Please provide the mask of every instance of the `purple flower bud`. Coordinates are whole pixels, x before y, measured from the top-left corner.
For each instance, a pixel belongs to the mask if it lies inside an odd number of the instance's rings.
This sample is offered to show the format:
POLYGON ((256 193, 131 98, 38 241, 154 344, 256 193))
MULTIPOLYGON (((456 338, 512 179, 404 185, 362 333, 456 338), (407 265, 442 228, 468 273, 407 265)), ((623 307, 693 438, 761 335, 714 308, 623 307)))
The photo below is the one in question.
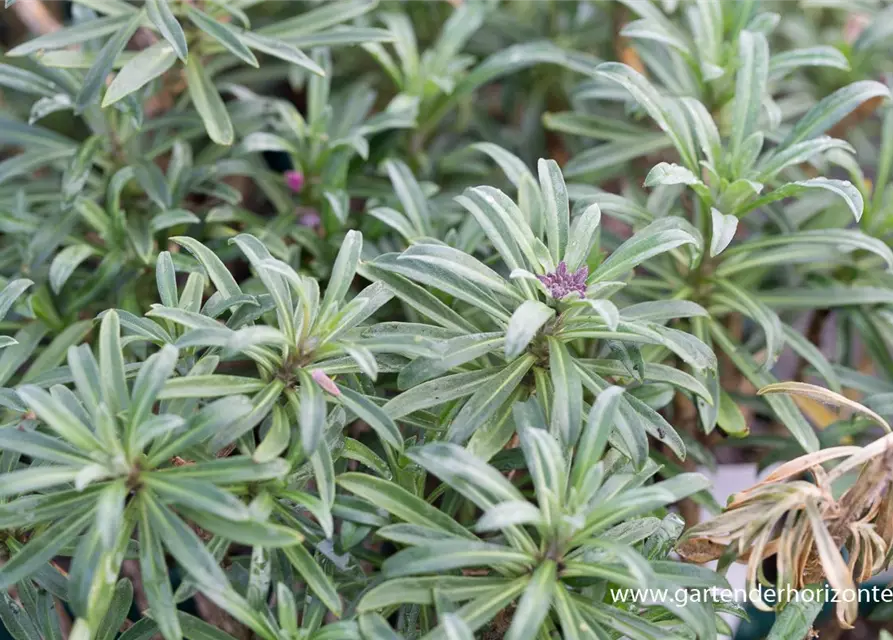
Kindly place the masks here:
POLYGON ((298 220, 300 225, 314 229, 318 228, 321 223, 321 218, 317 210, 310 208, 298 208, 297 210, 298 220))
POLYGON ((573 274, 568 271, 566 263, 562 261, 558 265, 555 271, 546 275, 537 277, 545 286, 551 296, 555 299, 561 299, 574 292, 578 293, 582 299, 586 295, 586 280, 588 276, 588 266, 584 265, 573 274))
POLYGON ((311 378, 326 391, 332 395, 336 396, 340 396, 341 394, 340 390, 331 378, 323 371, 319 369, 316 369, 311 372, 311 378))
POLYGON ((302 190, 304 183, 304 176, 300 171, 292 170, 287 170, 284 175, 286 184, 291 191, 298 193, 302 190))

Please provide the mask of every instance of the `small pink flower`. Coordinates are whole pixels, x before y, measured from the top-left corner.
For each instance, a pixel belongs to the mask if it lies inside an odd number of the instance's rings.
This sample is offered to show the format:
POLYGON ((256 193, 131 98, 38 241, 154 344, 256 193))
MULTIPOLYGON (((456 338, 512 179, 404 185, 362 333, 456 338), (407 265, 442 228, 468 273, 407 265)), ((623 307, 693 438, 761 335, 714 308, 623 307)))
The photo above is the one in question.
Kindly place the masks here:
POLYGON ((327 392, 334 396, 340 396, 341 394, 340 390, 331 378, 322 370, 316 369, 311 372, 311 376, 315 382, 321 386, 327 392))
POLYGON ((304 176, 300 171, 292 170, 287 170, 284 175, 286 184, 291 191, 298 194, 302 189, 304 184, 304 176))

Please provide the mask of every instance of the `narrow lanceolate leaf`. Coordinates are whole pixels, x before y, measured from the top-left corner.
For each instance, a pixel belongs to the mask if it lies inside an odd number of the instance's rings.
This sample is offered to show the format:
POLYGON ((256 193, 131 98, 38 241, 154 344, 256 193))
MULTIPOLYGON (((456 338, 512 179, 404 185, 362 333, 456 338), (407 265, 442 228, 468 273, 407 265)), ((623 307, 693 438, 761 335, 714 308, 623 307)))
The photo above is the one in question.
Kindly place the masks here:
POLYGON ((416 386, 390 400, 383 406, 383 410, 394 419, 404 416, 419 410, 440 405, 459 398, 473 394, 486 381, 502 372, 502 368, 491 368, 477 371, 459 373, 437 378, 416 386))
POLYGON ((42 389, 32 385, 25 385, 17 390, 19 398, 51 429, 64 439, 85 452, 98 450, 100 446, 90 429, 62 403, 42 389))
POLYGON ((242 42, 237 31, 226 24, 215 20, 203 12, 190 5, 186 5, 186 12, 191 22, 205 33, 209 35, 228 51, 253 67, 259 66, 256 58, 249 48, 242 42))
POLYGON ((486 154, 498 164, 503 172, 509 180, 516 188, 520 188, 521 183, 524 178, 533 179, 533 175, 526 163, 515 155, 498 145, 487 142, 483 142, 470 145, 471 148, 486 154))
MULTIPOLYGON (((102 102, 103 108, 110 105, 138 90, 171 68, 177 58, 174 48, 168 42, 159 42, 140 52, 125 64, 118 72, 114 80, 108 88, 102 102)), ((165 0, 155 0, 161 2, 165 0)))
MULTIPOLYGON (((299 373, 301 383, 297 414, 298 416, 302 446, 308 455, 315 452, 321 441, 326 427, 326 405, 325 396, 322 389, 303 368, 299 373)), ((294 396, 288 395, 290 399, 294 396)))
POLYGON ((95 101, 104 85, 106 78, 113 68, 117 58, 143 20, 143 13, 141 11, 134 14, 124 27, 112 36, 106 43, 97 55, 95 61, 85 76, 80 91, 75 100, 76 109, 82 110, 89 106, 95 101))
POLYGON ((106 549, 111 549, 123 525, 123 513, 128 490, 124 480, 119 480, 110 484, 101 491, 97 500, 96 513, 96 526, 99 530, 102 542, 106 549))
POLYGON ((728 280, 722 280, 717 283, 720 289, 729 295, 729 298, 722 297, 723 302, 729 304, 734 309, 745 314, 760 325, 764 332, 766 340, 766 362, 770 369, 774 364, 784 346, 784 335, 781 321, 777 314, 768 307, 765 303, 754 297, 747 291, 728 280))
MULTIPOLYGON (((29 640, 42 637, 37 624, 21 604, 5 591, 0 593, 0 622, 13 640, 29 640)), ((57 637, 61 638, 61 633, 57 637)))
POLYGON ((5 451, 21 453, 33 458, 57 463, 64 465, 88 465, 91 461, 85 455, 62 440, 41 433, 37 431, 26 431, 8 427, 0 429, 0 446, 5 451))
POLYGON ((343 386, 338 386, 341 393, 339 400, 346 408, 354 413, 371 427, 382 440, 399 451, 403 449, 403 441, 401 433, 391 418, 383 409, 363 395, 353 390, 343 386))
POLYGON ((444 512, 392 482, 366 474, 356 473, 347 473, 339 476, 336 481, 341 487, 366 500, 377 508, 381 508, 409 523, 442 530, 458 536, 474 539, 473 535, 444 512))
POLYGON ((482 385, 466 403, 450 425, 447 437, 454 442, 464 442, 478 426, 483 425, 489 417, 495 413, 508 398, 532 366, 536 358, 531 354, 526 354, 517 359, 497 374, 488 379, 486 383, 482 385))
POLYGON ((249 47, 299 66, 319 76, 325 76, 325 70, 303 52, 289 43, 253 32, 242 31, 237 34, 238 38, 249 47))
POLYGON ((695 234, 697 232, 681 218, 672 216, 657 220, 638 232, 616 249, 598 268, 590 277, 590 283, 613 280, 634 268, 649 258, 685 244, 701 245, 695 234))
POLYGON ((419 546, 405 549, 389 557, 382 566, 382 571, 386 577, 398 577, 421 573, 440 573, 454 569, 481 566, 496 567, 513 564, 531 565, 533 559, 530 555, 502 545, 462 540, 464 541, 442 541, 429 546, 419 546))
POLYGON ((596 400, 591 409, 586 424, 580 438, 574 457, 574 461, 571 472, 571 485, 579 490, 582 486, 587 473, 601 458, 617 418, 621 397, 624 391, 622 387, 610 386, 598 393, 596 400))
POLYGON ((712 229, 710 247, 710 256, 714 257, 720 253, 729 246, 734 236, 738 226, 738 218, 733 215, 724 215, 715 208, 711 208, 712 229))
POLYGON ((92 517, 94 512, 90 509, 69 514, 30 539, 25 545, 0 568, 0 592, 4 592, 16 583, 23 579, 31 576, 46 563, 50 561, 84 529, 92 517))
POLYGON ((359 231, 350 230, 344 238, 333 266, 330 279, 320 307, 320 317, 325 319, 332 308, 336 305, 341 304, 353 281, 359 264, 363 245, 363 237, 359 231))
POLYGON ((187 59, 187 42, 182 28, 170 8, 167 0, 147 0, 146 5, 147 14, 153 24, 157 27, 164 38, 171 46, 178 57, 185 63, 187 59))
POLYGON ((538 164, 538 172, 544 208, 548 246, 554 262, 558 263, 565 252, 568 242, 570 219, 568 199, 566 186, 558 164, 553 160, 547 160, 541 159, 538 164))
POLYGON ((825 602, 821 590, 816 588, 807 597, 803 592, 797 593, 792 601, 785 605, 778 615, 769 632, 766 640, 786 640, 790 638, 805 637, 813 630, 813 624, 824 606, 825 602))
POLYGON ((690 170, 682 166, 672 163, 660 162, 651 169, 644 180, 644 186, 649 187, 653 187, 663 185, 671 185, 682 184, 694 187, 699 186, 704 187, 702 181, 690 170))
POLYGON ((875 81, 864 80, 853 83, 836 91, 820 101, 807 112, 798 122, 779 147, 783 148, 819 136, 836 124, 864 102, 876 98, 890 98, 890 90, 884 85, 875 81))
POLYGON ((763 181, 768 180, 787 167, 795 166, 823 153, 835 149, 841 149, 852 153, 856 152, 848 142, 827 136, 820 136, 815 138, 792 144, 780 150, 764 154, 757 167, 759 171, 758 180, 763 181))
POLYGON ((389 160, 384 165, 404 212, 414 227, 416 234, 427 234, 430 229, 430 215, 427 200, 420 186, 407 165, 400 160, 389 160))
POLYGON ((289 561, 307 583, 315 595, 336 615, 340 615, 342 608, 341 601, 336 588, 329 578, 307 550, 301 545, 293 545, 282 550, 289 561))
MULTIPOLYGON (((50 266, 49 275, 50 284, 53 291, 58 294, 62 289, 64 285, 80 264, 90 257, 95 254, 95 249, 89 245, 83 244, 73 244, 60 251, 53 260, 50 266)), ((0 314, 0 319, 4 315, 0 314)))
POLYGON ((475 530, 480 532, 493 531, 526 524, 541 525, 546 523, 540 510, 534 505, 528 502, 520 501, 509 501, 501 503, 485 512, 475 526, 475 530))
POLYGON ((464 620, 456 614, 448 613, 442 615, 440 627, 443 630, 446 640, 474 640, 474 636, 472 631, 464 620))
POLYGON ((684 114, 671 99, 660 95, 654 87, 644 76, 625 64, 614 62, 606 62, 597 66, 595 73, 622 85, 647 112, 663 131, 667 133, 679 152, 685 166, 692 170, 698 168, 693 139, 684 114))
POLYGON ((242 291, 230 272, 216 254, 194 238, 182 236, 171 237, 170 240, 184 247, 195 257, 202 266, 218 291, 227 298, 242 295, 242 291))
POLYGON ((358 628, 360 635, 363 639, 374 640, 400 640, 401 636, 396 633, 391 627, 387 620, 380 614, 375 612, 361 614, 358 619, 358 628))
POLYGON ((66 168, 62 181, 62 197, 64 203, 69 204, 81 193, 88 179, 93 166, 94 159, 104 143, 103 136, 95 135, 89 137, 81 146, 66 168))
POLYGON ((802 247, 810 249, 818 248, 819 252, 842 251, 848 252, 863 251, 869 252, 883 259, 887 270, 893 270, 893 251, 882 241, 856 230, 835 228, 826 230, 821 229, 774 235, 738 244, 726 252, 726 262, 716 270, 718 275, 735 272, 737 264, 757 266, 761 265, 760 254, 768 255, 773 260, 784 261, 784 252, 778 259, 772 250, 781 251, 785 249, 795 250, 802 247), (733 255, 737 260, 732 260, 733 255))
POLYGON ((227 582, 225 575, 216 560, 202 543, 197 534, 166 506, 154 498, 143 496, 151 528, 163 542, 165 546, 197 583, 216 592, 226 588, 227 582))
POLYGON ((785 198, 797 195, 807 190, 820 189, 831 192, 841 198, 850 210, 857 221, 861 219, 864 207, 864 201, 861 192, 849 181, 823 178, 814 178, 806 180, 788 183, 766 195, 751 202, 742 210, 738 212, 739 216, 745 212, 785 198))
POLYGON ((14 57, 25 56, 44 50, 48 51, 63 48, 92 40, 120 30, 127 24, 131 17, 130 15, 120 15, 91 20, 42 35, 17 46, 7 52, 7 56, 14 57))
POLYGON ((747 436, 750 432, 750 428, 743 414, 733 398, 724 390, 720 389, 720 397, 716 414, 716 423, 729 435, 740 438, 747 436))
POLYGON ((511 317, 506 331, 504 352, 507 359, 514 359, 524 351, 545 323, 555 315, 554 309, 538 301, 527 300, 518 307, 511 317))
POLYGON ((406 455, 413 461, 461 493, 483 510, 487 510, 504 501, 521 501, 525 500, 520 491, 507 480, 505 476, 460 445, 443 442, 437 442, 408 450, 406 455))
POLYGON ((399 604, 421 604, 430 605, 434 604, 434 588, 452 600, 470 600, 497 587, 508 585, 509 579, 498 577, 459 576, 439 575, 430 577, 416 577, 392 579, 373 587, 364 594, 357 605, 357 610, 361 613, 399 604))
MULTIPOLYGON (((717 322, 710 322, 709 328, 715 343, 728 355, 735 365, 753 385, 759 388, 776 382, 775 378, 758 365, 747 351, 740 348, 717 322)), ((805 451, 810 452, 818 450, 821 446, 812 428, 790 397, 770 394, 765 397, 770 406, 805 451)))
POLYGON ((574 221, 571 228, 566 251, 564 255, 564 261, 567 265, 568 271, 573 272, 586 263, 590 253, 597 239, 601 216, 601 212, 598 204, 592 203, 574 221))
POLYGON ((783 328, 787 344, 801 357, 806 360, 825 380, 833 392, 841 393, 841 381, 835 369, 822 352, 800 332, 794 328, 785 324, 783 328))
POLYGON ((178 354, 177 348, 171 345, 165 345, 161 351, 149 357, 142 366, 133 386, 132 402, 130 409, 130 429, 135 431, 140 423, 149 416, 158 395, 168 378, 172 374, 177 362, 178 354))
POLYGON ((462 196, 458 196, 454 199, 473 215, 509 269, 517 269, 539 262, 534 247, 535 243, 532 232, 518 206, 500 190, 483 186, 466 189, 462 196))
POLYGON ((149 228, 152 233, 170 228, 172 227, 182 225, 197 224, 201 222, 200 218, 191 212, 181 209, 173 209, 153 216, 149 228))
POLYGON ((273 35, 280 38, 290 39, 307 34, 314 34, 358 17, 374 9, 375 5, 363 0, 342 0, 322 5, 312 10, 302 12, 288 19, 277 21, 259 30, 266 35, 273 35))
POLYGON ((530 400, 525 403, 516 403, 513 408, 513 415, 520 438, 521 447, 534 485, 537 499, 543 519, 548 524, 554 524, 559 516, 560 497, 566 494, 567 473, 562 448, 557 438, 538 426, 542 421, 540 409, 536 402, 530 400))
POLYGON ((234 129, 225 105, 212 81, 198 56, 190 56, 186 66, 188 87, 190 96, 204 124, 210 138, 218 144, 230 146, 234 140, 234 129))
POLYGON ((780 382, 765 386, 758 390, 758 395, 783 394, 806 397, 854 414, 858 414, 867 417, 883 427, 888 433, 892 431, 891 426, 879 415, 867 407, 840 394, 809 383, 797 382, 780 382))
POLYGON ((387 266, 382 267, 374 262, 365 262, 358 267, 358 272, 365 277, 384 283, 398 298, 420 313, 425 317, 433 320, 441 326, 461 332, 472 332, 476 331, 475 327, 462 316, 423 287, 402 276, 392 272, 387 266))
POLYGON ((732 124, 731 149, 733 157, 737 155, 744 141, 756 128, 762 107, 762 101, 765 93, 769 67, 769 53, 767 40, 762 34, 742 31, 739 36, 739 68, 737 73, 732 124))
POLYGON ((565 447, 570 448, 575 444, 579 435, 583 401, 582 384, 572 357, 566 346, 559 340, 549 336, 548 340, 549 350, 549 366, 554 393, 551 409, 551 423, 550 428, 553 433, 559 436, 565 447))
POLYGON ((398 261, 402 263, 414 264, 420 271, 425 267, 440 268, 463 279, 459 281, 460 288, 464 282, 472 282, 492 294, 516 299, 520 301, 520 297, 515 289, 507 284, 505 280, 497 273, 475 258, 462 251, 441 244, 425 243, 415 243, 399 256, 398 261))
POLYGON ((258 378, 217 374, 206 374, 208 375, 186 376, 167 380, 158 395, 158 400, 164 400, 172 398, 216 398, 244 393, 248 394, 258 392, 266 386, 266 382, 258 378))
POLYGON ((524 592, 512 617, 512 623, 506 635, 506 640, 532 640, 539 635, 541 626, 550 609, 554 590, 562 587, 557 580, 557 566, 555 560, 545 560, 534 572, 529 583, 524 592))
POLYGON ((600 145, 586 150, 575 156, 565 165, 563 172, 566 178, 577 177, 604 171, 616 171, 618 166, 622 166, 632 160, 661 152, 671 147, 673 143, 668 136, 658 133, 648 133, 631 140, 620 140, 600 145))
POLYGON ((787 51, 772 56, 769 67, 770 75, 773 79, 782 77, 790 72, 803 67, 827 67, 848 70, 850 67, 845 55, 837 48, 829 46, 817 46, 787 51))
POLYGON ((504 336, 500 331, 490 333, 475 333, 450 339, 444 342, 444 355, 438 358, 418 357, 401 370, 397 380, 399 389, 406 389, 443 375, 454 368, 494 351, 501 347, 504 341, 504 336))
POLYGON ((15 302, 33 283, 31 280, 23 278, 10 281, 0 292, 0 321, 4 318, 9 310, 15 302))

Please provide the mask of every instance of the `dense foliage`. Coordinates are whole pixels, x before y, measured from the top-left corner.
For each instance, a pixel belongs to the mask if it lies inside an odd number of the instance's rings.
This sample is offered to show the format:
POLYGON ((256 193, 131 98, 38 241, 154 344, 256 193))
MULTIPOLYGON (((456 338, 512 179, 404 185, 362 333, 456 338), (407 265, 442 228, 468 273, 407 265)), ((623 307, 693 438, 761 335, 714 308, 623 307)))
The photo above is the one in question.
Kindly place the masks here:
MULTIPOLYGON (((130 0, 6 1, 0 87, 0 620, 15 640, 227 640, 277 640, 717 638, 745 608, 719 597, 732 561, 747 562, 747 586, 853 589, 887 568, 893 549, 893 478, 888 417, 893 413, 893 119, 889 81, 893 10, 870 2, 667 0, 500 2, 130 0), (701 472, 731 459, 784 464, 721 507, 701 472), (617 588, 667 589, 661 601, 624 601, 617 588)), ((795 640, 809 634, 820 606, 795 599, 754 605, 782 610, 769 637, 795 640)), ((856 605, 837 603, 839 627, 857 624, 856 605)))

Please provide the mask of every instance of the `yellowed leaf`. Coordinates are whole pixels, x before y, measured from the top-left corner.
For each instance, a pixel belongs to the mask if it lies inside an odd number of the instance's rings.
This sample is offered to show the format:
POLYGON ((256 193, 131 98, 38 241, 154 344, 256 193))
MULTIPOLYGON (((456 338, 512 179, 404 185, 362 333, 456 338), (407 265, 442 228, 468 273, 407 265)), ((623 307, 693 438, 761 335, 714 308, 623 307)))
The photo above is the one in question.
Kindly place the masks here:
POLYGON ((857 414, 863 415, 878 423, 889 433, 893 430, 884 418, 861 404, 833 391, 807 383, 790 381, 771 384, 763 387, 758 391, 758 395, 775 394, 779 393, 793 396, 797 398, 807 398, 857 414))

